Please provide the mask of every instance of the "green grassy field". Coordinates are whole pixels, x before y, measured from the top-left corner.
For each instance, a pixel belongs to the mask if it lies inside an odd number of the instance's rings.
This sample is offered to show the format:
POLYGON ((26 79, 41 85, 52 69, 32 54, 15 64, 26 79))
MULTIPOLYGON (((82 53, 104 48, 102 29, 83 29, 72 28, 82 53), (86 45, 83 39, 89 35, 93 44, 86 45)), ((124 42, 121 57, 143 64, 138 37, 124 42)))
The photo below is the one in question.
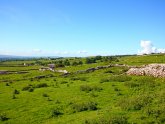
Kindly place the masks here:
MULTIPOLYGON (((5 61, 0 63, 0 70, 17 71, 27 71, 27 73, 0 74, 0 123, 5 124, 130 124, 161 124, 165 123, 165 78, 158 78, 143 76, 130 76, 124 75, 128 68, 120 67, 114 67, 97 70, 93 72, 79 74, 74 72, 80 70, 84 70, 93 67, 108 65, 112 63, 134 65, 143 65, 151 63, 165 63, 165 54, 156 55, 136 56, 125 56, 117 57, 117 61, 112 59, 104 61, 98 60, 94 63, 88 64, 85 63, 85 58, 67 58, 71 63, 80 61, 84 64, 73 66, 74 65, 59 67, 55 68, 69 71, 71 73, 65 76, 61 73, 46 71, 39 71, 39 68, 43 66, 43 64, 54 63, 60 60, 32 60, 27 62, 21 61, 5 61), (24 66, 18 67, 24 63, 30 63, 30 66, 24 66), (40 64, 36 64, 36 61, 40 61, 40 64)), ((66 61, 63 57, 62 61, 66 61)))

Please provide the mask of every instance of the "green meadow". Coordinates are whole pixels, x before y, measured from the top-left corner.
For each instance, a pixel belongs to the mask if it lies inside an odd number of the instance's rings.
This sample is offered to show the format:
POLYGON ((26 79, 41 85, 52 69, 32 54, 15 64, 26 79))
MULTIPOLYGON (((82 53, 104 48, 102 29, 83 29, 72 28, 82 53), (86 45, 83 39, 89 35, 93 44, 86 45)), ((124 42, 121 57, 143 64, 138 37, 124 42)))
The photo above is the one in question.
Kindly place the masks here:
POLYGON ((98 67, 96 66, 106 66, 112 64, 122 64, 139 66, 154 63, 165 63, 165 54, 152 54, 154 55, 134 56, 120 56, 104 57, 100 56, 85 58, 68 58, 46 59, 42 58, 29 60, 20 60, 0 61, 0 70, 5 70, 10 72, 7 74, 0 74, 0 123, 5 124, 161 124, 165 123, 165 78, 159 78, 144 76, 129 76, 124 73, 129 69, 126 67, 110 67, 88 72, 77 73, 77 71, 98 67), (67 70, 70 74, 65 74, 58 72, 53 72, 49 70, 39 71, 40 68, 44 66, 47 67, 48 64, 55 64, 55 70, 67 70))

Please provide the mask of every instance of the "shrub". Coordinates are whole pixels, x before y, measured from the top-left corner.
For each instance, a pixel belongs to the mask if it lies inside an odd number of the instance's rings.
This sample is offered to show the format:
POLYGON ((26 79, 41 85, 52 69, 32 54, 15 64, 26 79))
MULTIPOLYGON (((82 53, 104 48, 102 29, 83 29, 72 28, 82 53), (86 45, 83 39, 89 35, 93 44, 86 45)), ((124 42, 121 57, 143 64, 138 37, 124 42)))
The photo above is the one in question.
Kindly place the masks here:
POLYGON ((42 83, 38 84, 34 87, 39 88, 43 87, 47 87, 49 86, 45 83, 42 83))
POLYGON ((63 114, 59 108, 54 108, 51 113, 51 117, 57 117, 63 114))
POLYGON ((30 89, 32 87, 30 86, 26 86, 22 88, 22 91, 25 91, 30 89))
POLYGON ((19 91, 15 89, 13 92, 13 94, 19 94, 20 92, 19 91))
POLYGON ((45 93, 43 93, 43 97, 49 97, 49 95, 45 93))
POLYGON ((61 81, 61 84, 65 84, 69 82, 66 81, 61 81))
POLYGON ((32 87, 28 89, 29 92, 33 92, 34 91, 34 87, 33 89, 32 87))
POLYGON ((9 119, 6 115, 5 113, 1 113, 0 116, 0 121, 5 121, 9 119))
POLYGON ((14 95, 13 93, 12 99, 16 99, 15 93, 14 95))

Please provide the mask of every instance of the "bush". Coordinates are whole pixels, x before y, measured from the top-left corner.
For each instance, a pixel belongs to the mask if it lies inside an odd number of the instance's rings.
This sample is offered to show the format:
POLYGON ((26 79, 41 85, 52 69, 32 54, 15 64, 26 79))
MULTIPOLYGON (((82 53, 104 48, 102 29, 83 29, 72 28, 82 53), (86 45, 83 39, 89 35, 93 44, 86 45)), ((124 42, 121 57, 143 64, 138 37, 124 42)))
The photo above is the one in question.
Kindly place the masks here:
POLYGON ((19 91, 15 89, 13 92, 13 94, 19 94, 20 92, 19 91))
POLYGON ((5 121, 9 119, 6 115, 5 113, 1 113, 0 116, 0 121, 5 121))
POLYGON ((43 93, 43 97, 49 97, 49 95, 45 93, 43 93))
POLYGON ((51 113, 51 117, 57 117, 63 114, 59 108, 54 108, 56 109, 53 109, 51 113))
POLYGON ((90 110, 97 110, 98 108, 97 109, 97 104, 94 102, 85 102, 87 103, 84 102, 82 103, 76 103, 72 104, 72 109, 76 112, 78 112, 90 110))
POLYGON ((22 88, 22 91, 26 91, 30 89, 32 87, 30 86, 26 86, 22 88))
POLYGON ((69 82, 66 81, 61 81, 61 84, 65 84, 69 82))
POLYGON ((38 84, 34 87, 38 88, 47 87, 49 86, 45 83, 39 83, 41 84, 38 84))
POLYGON ((28 89, 29 92, 33 92, 34 91, 34 87, 33 89, 32 87, 28 89))

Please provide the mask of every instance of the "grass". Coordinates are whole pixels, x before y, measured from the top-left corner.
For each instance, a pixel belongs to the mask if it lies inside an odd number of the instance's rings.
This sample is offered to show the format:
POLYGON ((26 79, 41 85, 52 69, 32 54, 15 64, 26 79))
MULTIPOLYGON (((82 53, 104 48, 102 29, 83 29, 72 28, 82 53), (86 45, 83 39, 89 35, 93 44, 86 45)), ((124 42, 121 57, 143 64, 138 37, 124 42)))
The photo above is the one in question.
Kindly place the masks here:
MULTIPOLYGON (((33 65, 25 67, 17 67, 25 61, 7 61, 3 62, 3 66, 0 66, 0 70, 9 70, 16 71, 25 70, 29 72, 25 74, 18 74, 14 73, 5 75, 0 75, 0 123, 5 124, 11 123, 16 124, 64 124, 68 123, 73 124, 111 124, 119 123, 117 124, 139 123, 143 124, 158 123, 165 123, 165 78, 158 78, 143 76, 128 76, 124 74, 127 68, 119 67, 114 67, 106 69, 96 70, 95 72, 78 74, 73 72, 80 70, 85 70, 89 68, 110 64, 110 62, 104 62, 99 61, 98 63, 78 65, 79 66, 68 66, 56 69, 64 69, 72 73, 66 76, 60 75, 62 74, 49 71, 40 72, 38 69, 42 66, 38 65, 33 65), (35 78, 39 76, 44 76, 41 78, 35 78)), ((112 63, 135 65, 142 65, 148 63, 160 62, 164 63, 164 55, 150 55, 146 56, 130 56, 118 57, 119 62, 111 62, 112 63)), ((80 60, 85 61, 85 58, 66 58, 71 62, 80 60)), ((42 62, 53 62, 56 60, 38 60, 42 62)), ((36 60, 26 61, 33 64, 36 60)))

